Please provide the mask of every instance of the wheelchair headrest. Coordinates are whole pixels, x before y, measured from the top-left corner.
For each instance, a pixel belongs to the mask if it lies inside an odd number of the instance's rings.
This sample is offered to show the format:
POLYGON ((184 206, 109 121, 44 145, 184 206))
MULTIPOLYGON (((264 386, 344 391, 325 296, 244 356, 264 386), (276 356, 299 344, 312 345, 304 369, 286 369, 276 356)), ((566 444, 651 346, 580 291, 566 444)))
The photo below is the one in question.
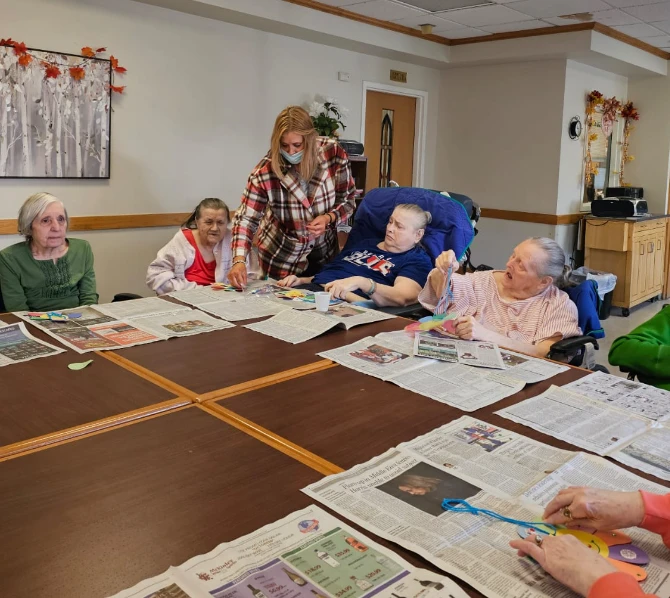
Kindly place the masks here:
POLYGON ((474 238, 473 226, 463 205, 458 201, 431 190, 411 187, 400 187, 398 188, 376 188, 367 193, 356 211, 354 223, 346 244, 347 248, 367 239, 382 239, 385 234, 386 224, 397 204, 416 204, 432 214, 432 222, 426 229, 422 243, 433 261, 445 250, 452 249, 460 260, 474 238))

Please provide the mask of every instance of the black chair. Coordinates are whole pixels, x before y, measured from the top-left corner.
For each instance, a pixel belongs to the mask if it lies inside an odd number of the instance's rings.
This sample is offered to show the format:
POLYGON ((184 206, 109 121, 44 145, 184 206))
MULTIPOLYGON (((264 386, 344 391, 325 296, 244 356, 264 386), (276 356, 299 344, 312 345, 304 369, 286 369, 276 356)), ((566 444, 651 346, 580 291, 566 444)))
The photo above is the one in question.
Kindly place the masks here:
POLYGON ((113 296, 112 302, 118 302, 131 300, 143 298, 142 296, 137 294, 131 293, 120 293, 113 296))

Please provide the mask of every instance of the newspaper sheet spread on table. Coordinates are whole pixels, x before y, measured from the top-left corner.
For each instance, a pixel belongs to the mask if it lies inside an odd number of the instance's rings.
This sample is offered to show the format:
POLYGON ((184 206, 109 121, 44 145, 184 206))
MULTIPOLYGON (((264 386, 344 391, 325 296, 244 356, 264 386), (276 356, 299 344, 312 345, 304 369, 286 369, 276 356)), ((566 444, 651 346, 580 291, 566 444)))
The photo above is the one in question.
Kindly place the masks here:
POLYGON ((414 342, 414 355, 435 359, 446 362, 463 364, 473 366, 500 369, 506 369, 499 347, 491 342, 461 340, 434 335, 429 332, 415 334, 414 342))
POLYGON ((291 309, 296 310, 315 310, 314 296, 312 292, 280 287, 271 279, 256 281, 250 281, 248 286, 244 290, 236 289, 227 285, 216 285, 172 292, 167 295, 182 302, 195 307, 229 321, 236 321, 260 318, 275 315, 291 309))
MULTIPOLYGON (((465 415, 459 419, 343 473, 329 476, 302 491, 371 532, 417 553, 445 571, 461 579, 491 598, 571 598, 577 595, 561 585, 528 558, 521 558, 507 544, 518 535, 515 525, 476 514, 444 511, 440 505, 445 498, 466 500, 475 507, 489 509, 518 520, 539 521, 544 507, 560 489, 572 485, 590 485, 607 489, 628 490, 641 489, 664 494, 668 489, 642 479, 599 457, 557 449, 465 415)), ((645 568, 648 578, 642 585, 645 591, 667 598, 670 594, 670 553, 658 536, 641 529, 627 530, 634 543, 650 555, 652 561, 645 568)))
POLYGON ((293 344, 300 343, 316 337, 337 326, 349 329, 355 326, 396 318, 393 315, 345 303, 331 306, 327 312, 286 310, 264 321, 249 324, 244 327, 293 344))
POLYGON ((54 346, 36 338, 29 333, 24 323, 7 324, 4 322, 0 322, 0 367, 23 362, 42 357, 50 356, 65 352, 64 349, 54 346))
POLYGON ((666 480, 670 480, 670 392, 641 383, 602 373, 596 372, 562 387, 553 386, 542 394, 499 411, 499 415, 598 454, 610 457, 628 465, 666 480))
POLYGON ((395 384, 417 393, 469 412, 494 403, 521 390, 527 382, 534 382, 548 378, 568 369, 562 365, 503 350, 501 354, 507 369, 503 370, 474 367, 456 363, 450 363, 414 355, 414 338, 403 331, 390 333, 381 333, 374 337, 368 337, 355 343, 318 354, 344 366, 395 384))
POLYGON ((164 340, 176 336, 184 336, 231 327, 234 325, 185 306, 154 297, 64 310, 58 312, 72 317, 64 321, 40 320, 31 319, 27 312, 16 312, 17 316, 28 321, 65 345, 80 353, 103 350, 112 350, 164 340))
POLYGON ((467 598, 467 594, 455 583, 444 576, 414 567, 393 552, 381 546, 317 506, 313 505, 234 541, 221 544, 209 553, 195 557, 178 567, 172 567, 163 574, 139 583, 132 588, 116 594, 114 598, 365 598, 374 596, 381 598, 467 598))

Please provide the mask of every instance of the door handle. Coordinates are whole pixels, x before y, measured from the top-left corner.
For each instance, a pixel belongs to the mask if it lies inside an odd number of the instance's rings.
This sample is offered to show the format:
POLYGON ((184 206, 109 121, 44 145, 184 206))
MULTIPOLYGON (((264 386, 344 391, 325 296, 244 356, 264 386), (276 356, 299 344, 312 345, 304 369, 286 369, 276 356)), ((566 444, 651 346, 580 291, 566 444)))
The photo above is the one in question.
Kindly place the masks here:
POLYGON ((642 243, 640 245, 640 255, 644 255, 645 253, 645 245, 646 244, 642 243))
POLYGON ((648 253, 652 253, 654 249, 654 243, 650 241, 648 249, 648 253))
POLYGON ((661 240, 659 240, 661 239, 657 240, 657 250, 660 250, 661 248, 661 240))

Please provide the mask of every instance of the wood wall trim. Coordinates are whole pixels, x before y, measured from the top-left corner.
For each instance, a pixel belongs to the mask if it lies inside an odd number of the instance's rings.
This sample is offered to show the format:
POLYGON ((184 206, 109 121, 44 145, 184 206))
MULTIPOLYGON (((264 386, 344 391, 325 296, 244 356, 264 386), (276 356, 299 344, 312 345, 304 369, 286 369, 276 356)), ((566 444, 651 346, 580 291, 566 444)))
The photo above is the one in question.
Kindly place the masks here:
POLYGON ((574 224, 580 221, 586 214, 584 213, 566 214, 560 215, 537 213, 495 209, 491 208, 481 208, 481 216, 485 218, 498 219, 532 223, 555 225, 561 225, 574 224))
POLYGON ((106 418, 57 432, 0 447, 0 462, 23 456, 81 439, 86 438, 115 429, 184 409, 192 404, 190 400, 185 398, 177 398, 160 403, 106 418))
POLYGON ((206 404, 197 404, 196 407, 251 436, 273 448, 302 463, 324 475, 329 475, 342 472, 343 469, 300 446, 233 412, 215 403, 210 402, 206 404))
MULTIPOLYGON (((113 230, 143 228, 180 226, 191 213, 157 213, 153 214, 136 214, 71 217, 69 231, 113 230)), ((18 226, 16 219, 0 219, 0 235, 16 235, 18 226)))
POLYGON ((421 33, 419 29, 405 26, 395 23, 361 15, 342 7, 331 6, 315 0, 283 0, 286 2, 345 18, 373 26, 423 39, 447 46, 455 46, 550 35, 583 31, 595 31, 664 59, 670 60, 670 53, 597 22, 590 22, 509 32, 459 39, 449 39, 433 34, 425 35, 421 33))

